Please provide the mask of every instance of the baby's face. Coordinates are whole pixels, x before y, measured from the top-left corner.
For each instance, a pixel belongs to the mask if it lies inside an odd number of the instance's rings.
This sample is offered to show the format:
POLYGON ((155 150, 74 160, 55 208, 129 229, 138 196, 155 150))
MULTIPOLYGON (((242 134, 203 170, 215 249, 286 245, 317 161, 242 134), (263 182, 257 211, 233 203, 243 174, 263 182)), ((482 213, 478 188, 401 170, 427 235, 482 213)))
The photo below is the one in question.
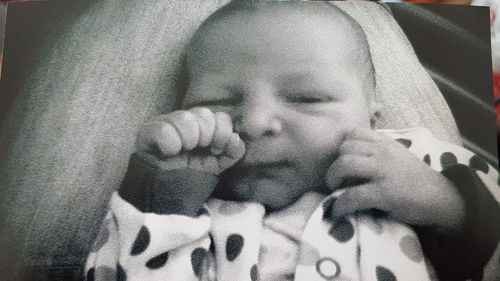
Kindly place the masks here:
POLYGON ((263 11, 254 15, 240 15, 236 18, 227 18, 213 25, 211 29, 199 38, 189 54, 190 79, 188 92, 183 105, 187 108, 196 106, 207 107, 213 110, 226 112, 232 117, 235 129, 245 142, 247 151, 243 159, 234 167, 224 173, 217 191, 218 196, 228 199, 258 201, 270 209, 282 209, 307 192, 324 190, 324 176, 346 134, 355 128, 364 127, 370 130, 370 119, 373 114, 371 98, 366 86, 366 75, 360 75, 360 69, 365 66, 356 64, 355 37, 342 27, 326 26, 324 20, 298 14, 287 17, 275 17, 263 11))

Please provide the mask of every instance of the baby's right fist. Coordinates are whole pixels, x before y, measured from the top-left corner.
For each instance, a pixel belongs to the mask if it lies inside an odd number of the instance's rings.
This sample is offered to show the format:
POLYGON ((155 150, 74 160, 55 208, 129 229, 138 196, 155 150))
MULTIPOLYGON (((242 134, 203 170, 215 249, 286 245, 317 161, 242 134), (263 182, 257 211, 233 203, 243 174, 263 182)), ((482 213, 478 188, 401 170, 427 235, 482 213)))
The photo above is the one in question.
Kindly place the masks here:
POLYGON ((158 117, 154 120, 147 123, 139 130, 136 145, 138 156, 163 170, 186 169, 192 169, 215 174, 219 174, 233 165, 242 158, 245 152, 245 146, 238 134, 234 132, 231 117, 225 113, 219 112, 214 113, 206 108, 194 108, 186 111, 182 110, 176 111, 158 117))

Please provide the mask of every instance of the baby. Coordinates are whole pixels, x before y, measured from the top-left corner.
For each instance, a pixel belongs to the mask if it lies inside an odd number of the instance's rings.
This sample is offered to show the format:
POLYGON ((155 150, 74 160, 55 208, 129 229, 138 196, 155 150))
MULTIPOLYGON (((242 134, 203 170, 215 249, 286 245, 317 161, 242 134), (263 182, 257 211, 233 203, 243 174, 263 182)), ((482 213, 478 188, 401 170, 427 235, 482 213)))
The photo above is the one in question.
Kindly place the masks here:
MULTIPOLYGON (((137 151, 133 156, 120 191, 113 195, 110 210, 87 262, 87 280, 422 280, 462 280, 481 277, 481 272, 497 245, 499 232, 496 226, 478 235, 477 227, 483 227, 486 213, 488 221, 495 221, 499 215, 498 205, 474 170, 460 163, 477 156, 460 148, 435 140, 423 129, 392 131, 376 130, 381 108, 375 97, 375 73, 366 36, 357 22, 342 10, 326 3, 235 1, 222 8, 209 17, 195 33, 187 49, 187 91, 182 98, 182 109, 159 117, 143 126, 138 132, 137 151), (451 149, 466 156, 467 160, 442 158, 440 167, 429 165, 433 156, 451 149), (430 140, 438 154, 423 153, 430 140)), ((495 171, 482 161, 480 167, 487 174, 495 171)))

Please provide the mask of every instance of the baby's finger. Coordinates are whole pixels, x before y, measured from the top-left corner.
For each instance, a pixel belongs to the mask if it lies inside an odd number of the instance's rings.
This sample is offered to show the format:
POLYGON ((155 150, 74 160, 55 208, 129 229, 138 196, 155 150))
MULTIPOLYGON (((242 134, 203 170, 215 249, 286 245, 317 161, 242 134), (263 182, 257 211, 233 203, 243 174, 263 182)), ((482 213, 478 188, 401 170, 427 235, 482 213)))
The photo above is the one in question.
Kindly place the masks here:
POLYGON ((225 147, 225 154, 235 162, 239 160, 244 156, 245 152, 245 146, 239 135, 236 133, 232 133, 232 134, 228 142, 225 147))
POLYGON ((233 165, 243 157, 245 153, 245 147, 244 143, 241 139, 237 133, 233 133, 229 141, 226 145, 225 149, 225 153, 219 156, 218 161, 221 172, 233 165))
POLYGON ((215 117, 214 113, 210 109, 206 108, 197 107, 190 110, 198 119, 199 131, 199 141, 198 143, 199 147, 205 147, 209 146, 213 139, 216 124, 215 117))
POLYGON ((199 141, 200 131, 197 117, 193 113, 186 111, 175 111, 165 116, 166 121, 170 123, 174 126, 178 133, 181 139, 182 143, 182 147, 187 151, 194 149, 198 145, 199 141))
POLYGON ((343 154, 336 159, 329 168, 326 175, 326 181, 327 185, 331 190, 335 190, 339 189, 344 182, 349 179, 368 179, 372 178, 375 174, 376 169, 376 165, 373 160, 369 157, 357 155, 349 154, 343 154))
POLYGON ((231 117, 227 113, 221 112, 215 112, 215 129, 211 146, 211 153, 218 155, 222 154, 226 145, 230 139, 233 132, 233 127, 231 117))
POLYGON ((333 204, 331 218, 335 221, 341 218, 355 213, 359 211, 364 211, 372 209, 377 209, 382 210, 380 203, 382 199, 379 190, 375 184, 368 183, 346 189, 337 199, 333 204))
POLYGON ((171 124, 164 122, 154 122, 147 124, 142 128, 138 131, 138 137, 136 143, 136 148, 137 152, 155 153, 159 151, 162 155, 155 155, 158 156, 170 156, 177 155, 181 151, 182 147, 182 143, 179 135, 177 131, 171 124))

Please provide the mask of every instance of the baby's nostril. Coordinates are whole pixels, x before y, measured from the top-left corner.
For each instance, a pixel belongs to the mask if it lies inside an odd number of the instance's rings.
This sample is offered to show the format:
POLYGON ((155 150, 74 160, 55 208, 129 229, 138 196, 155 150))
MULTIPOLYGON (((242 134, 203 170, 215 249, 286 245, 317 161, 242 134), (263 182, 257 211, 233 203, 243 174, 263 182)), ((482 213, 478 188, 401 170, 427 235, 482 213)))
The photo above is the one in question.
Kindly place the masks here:
POLYGON ((244 132, 239 132, 239 137, 240 135, 241 140, 246 141, 250 140, 250 135, 248 133, 244 132))
POLYGON ((267 130, 263 132, 263 136, 268 136, 266 137, 270 136, 273 136, 275 133, 271 130, 267 130))

